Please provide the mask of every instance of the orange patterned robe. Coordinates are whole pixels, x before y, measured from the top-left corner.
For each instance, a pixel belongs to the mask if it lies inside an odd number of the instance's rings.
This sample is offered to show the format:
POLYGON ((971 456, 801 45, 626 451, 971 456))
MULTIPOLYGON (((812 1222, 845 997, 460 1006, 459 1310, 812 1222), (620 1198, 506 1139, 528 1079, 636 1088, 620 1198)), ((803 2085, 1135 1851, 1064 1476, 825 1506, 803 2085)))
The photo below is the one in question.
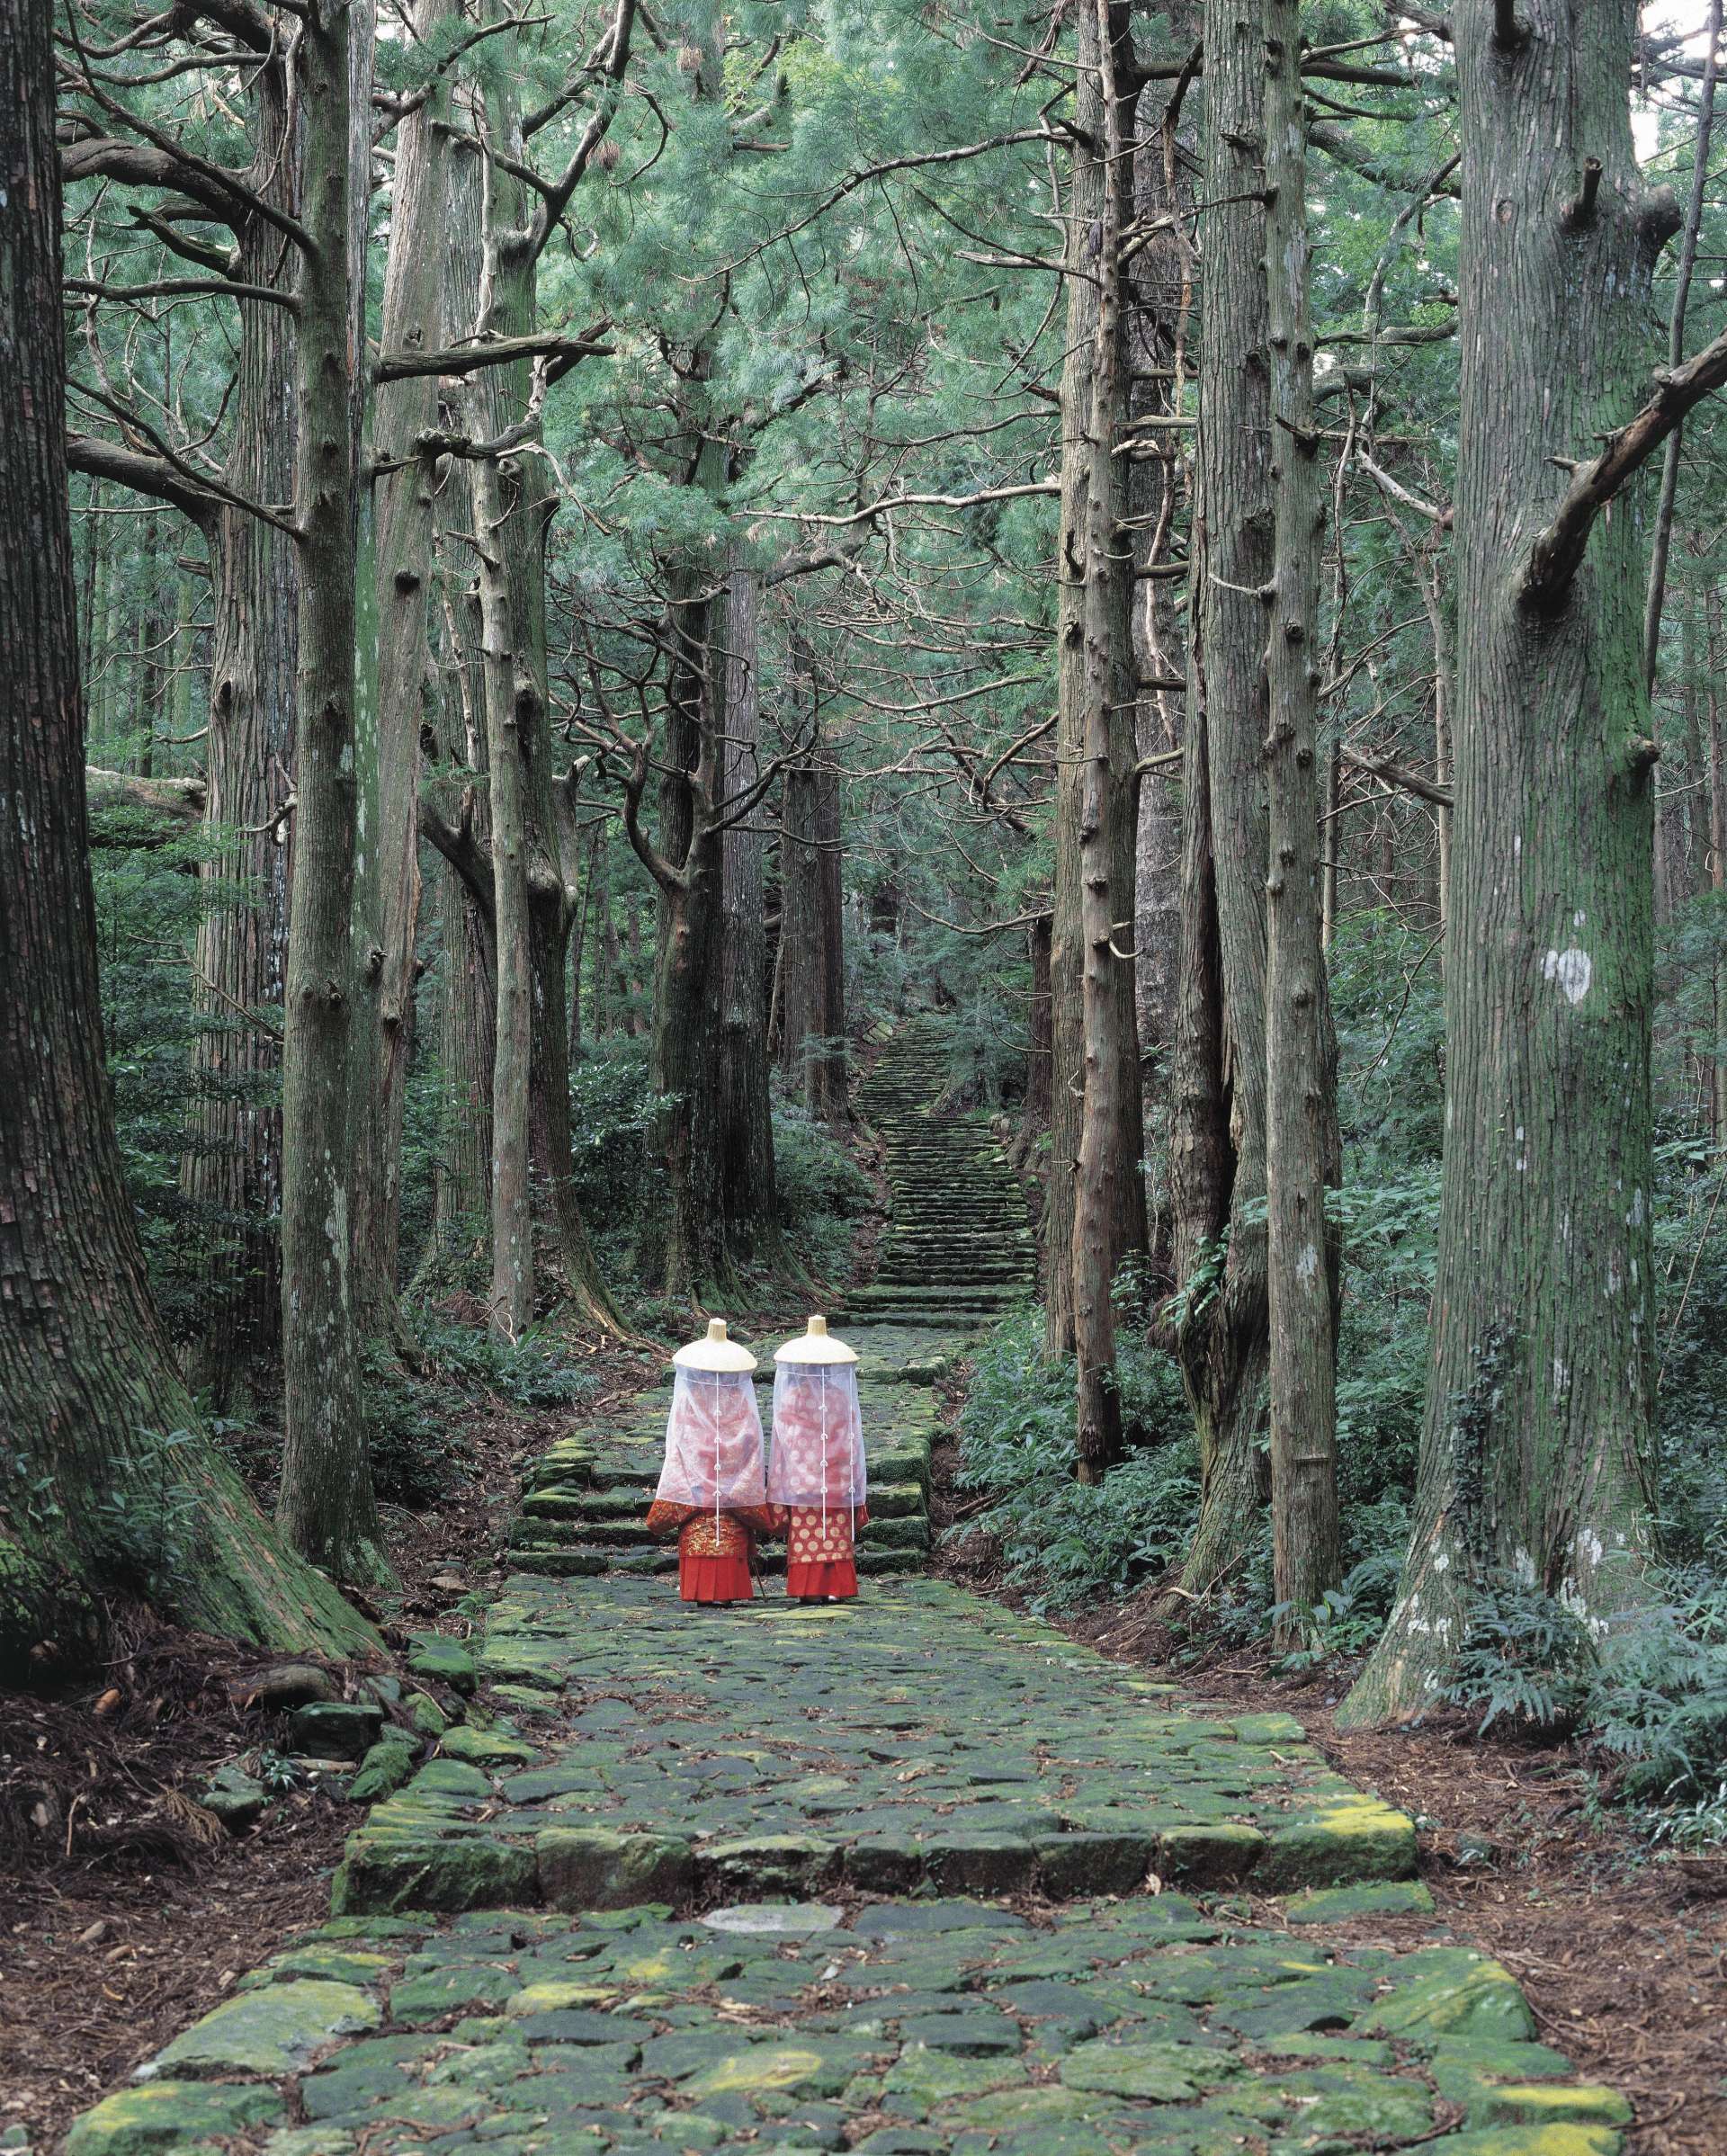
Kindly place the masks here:
POLYGON ((861 1507, 855 1513, 846 1506, 812 1507, 774 1507, 774 1531, 784 1534, 787 1542, 787 1596, 792 1598, 855 1597, 858 1590, 853 1527, 868 1525, 868 1508, 861 1507))
POLYGON ((687 1602, 712 1604, 751 1599, 754 1596, 753 1568, 756 1534, 774 1532, 774 1508, 766 1506, 719 1511, 657 1499, 647 1516, 648 1531, 663 1540, 676 1532, 679 1539, 679 1594, 687 1602))

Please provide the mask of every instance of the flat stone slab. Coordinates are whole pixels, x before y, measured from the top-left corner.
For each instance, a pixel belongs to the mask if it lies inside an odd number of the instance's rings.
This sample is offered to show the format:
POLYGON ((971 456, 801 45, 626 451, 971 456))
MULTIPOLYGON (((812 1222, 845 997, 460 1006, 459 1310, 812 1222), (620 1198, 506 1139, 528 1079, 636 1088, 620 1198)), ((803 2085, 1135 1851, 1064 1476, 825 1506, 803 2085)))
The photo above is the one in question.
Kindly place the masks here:
POLYGON ((1409 1820, 1335 1775, 1291 1717, 1213 1711, 1069 1641, 1054 1628, 944 1583, 915 1579, 868 1589, 855 1604, 806 1609, 777 1597, 725 1611, 685 1608, 669 1581, 624 1577, 559 1581, 514 1578, 491 1612, 478 1665, 488 1680, 532 1684, 548 1705, 520 1727, 468 1725, 351 1837, 336 1901, 344 1913, 540 1903, 568 1910, 654 1901, 798 1899, 843 1884, 860 1892, 1000 1895, 1035 1889, 1053 1898, 1138 1892, 1155 1878, 1278 1893, 1410 1877, 1417 1850, 1409 1820))
POLYGON ((701 1920, 709 1929, 726 1934, 751 1937, 801 1937, 837 1928, 844 1921, 844 1912, 836 1905, 806 1902, 785 1904, 762 1903, 743 1904, 709 1911, 701 1920))
POLYGON ((301 2071, 272 2070, 219 2083, 164 2080, 107 2099, 73 2128, 69 2156, 112 2156, 214 2143, 276 2156, 413 2156, 430 2148, 488 2150, 507 2156, 668 2156, 732 2146, 809 2151, 858 2146, 883 2156, 1241 2155, 1421 2147, 1449 2156, 1617 2156, 1629 2107, 1614 2090, 1578 2084, 1561 2056, 1538 2044, 1522 1994, 1502 1967, 1456 1945, 1329 1949, 1310 1933, 1240 1926, 1177 1891, 1063 1910, 1037 1919, 967 1899, 867 1907, 821 1933, 734 1932, 642 1909, 594 1916, 527 1912, 323 1927, 257 1971, 255 1998, 302 1988, 292 1973, 322 1949, 352 1957, 354 2034, 301 2071))

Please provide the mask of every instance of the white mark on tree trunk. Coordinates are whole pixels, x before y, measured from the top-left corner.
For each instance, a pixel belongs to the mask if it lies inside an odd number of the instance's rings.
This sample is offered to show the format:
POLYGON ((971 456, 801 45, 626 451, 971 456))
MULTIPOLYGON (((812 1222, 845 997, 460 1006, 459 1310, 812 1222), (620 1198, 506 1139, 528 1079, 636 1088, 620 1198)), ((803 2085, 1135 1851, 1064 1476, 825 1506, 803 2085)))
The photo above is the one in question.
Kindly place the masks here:
POLYGON ((1576 945, 1570 945, 1563 953, 1549 949, 1544 962, 1544 978, 1557 983, 1571 1006, 1579 1003, 1588 991, 1592 976, 1592 961, 1588 953, 1576 945))
POLYGON ((1297 1260, 1296 1274, 1298 1280, 1304 1284, 1311 1283, 1317 1275, 1319 1268, 1319 1254, 1315 1246, 1311 1243, 1303 1248, 1297 1260))

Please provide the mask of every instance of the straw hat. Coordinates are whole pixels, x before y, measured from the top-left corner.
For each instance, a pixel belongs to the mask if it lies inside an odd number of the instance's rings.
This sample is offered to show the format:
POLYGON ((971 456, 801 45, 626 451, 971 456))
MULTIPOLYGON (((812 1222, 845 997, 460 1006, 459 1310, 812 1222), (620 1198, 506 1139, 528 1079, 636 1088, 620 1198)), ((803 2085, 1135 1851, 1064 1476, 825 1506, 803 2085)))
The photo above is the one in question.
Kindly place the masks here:
POLYGON ((858 1360, 855 1351, 847 1344, 828 1333, 826 1316, 813 1315, 809 1319, 806 1334, 784 1343, 775 1350, 774 1362, 815 1364, 853 1364, 858 1360))
POLYGON ((675 1364, 685 1369, 708 1372, 738 1373, 752 1372, 756 1367, 756 1358, 743 1345, 729 1340, 727 1321, 722 1319, 711 1319, 705 1337, 685 1344, 676 1351, 672 1358, 675 1364))

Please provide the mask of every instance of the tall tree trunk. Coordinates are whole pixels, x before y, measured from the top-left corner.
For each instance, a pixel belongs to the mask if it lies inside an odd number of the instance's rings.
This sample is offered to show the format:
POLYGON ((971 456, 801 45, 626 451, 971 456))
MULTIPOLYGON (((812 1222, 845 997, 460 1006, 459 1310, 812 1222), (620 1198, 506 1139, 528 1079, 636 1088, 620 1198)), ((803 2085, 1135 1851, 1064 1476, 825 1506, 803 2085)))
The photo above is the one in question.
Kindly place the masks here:
MULTIPOLYGON (((1188 535, 1188 466, 1178 447, 1183 435, 1165 423, 1182 416, 1194 298, 1193 190, 1177 111, 1168 105, 1150 125, 1150 85, 1139 96, 1134 164, 1134 222, 1145 238, 1133 254, 1125 289, 1130 362, 1129 430, 1140 446, 1129 461, 1126 479, 1135 579, 1132 619, 1137 698, 1137 745, 1141 759, 1179 753, 1182 743, 1186 636, 1180 580, 1170 572, 1188 535)), ((1179 962, 1181 899, 1181 787, 1179 765, 1143 772, 1139 783, 1133 889, 1136 1016, 1148 1163, 1158 1169, 1146 1192, 1150 1282, 1157 1296, 1175 1286, 1172 1204, 1168 1175, 1168 1141, 1179 962)), ((1166 14, 1175 54, 1185 60, 1197 40, 1201 22, 1197 0, 1179 0, 1166 14)))
POLYGON ((1562 469, 1630 413, 1642 377, 1653 253, 1673 223, 1642 189, 1629 122, 1633 0, 1578 12, 1564 0, 1520 0, 1512 40, 1497 40, 1493 10, 1465 8, 1455 20, 1463 164, 1460 272, 1463 372, 1456 496, 1459 631, 1454 934, 1446 981, 1446 1142, 1427 1389, 1410 1553, 1389 1624, 1345 1709, 1355 1724, 1418 1708, 1463 1641, 1476 1589, 1500 1575, 1553 1593, 1605 1633, 1614 1613, 1638 1600, 1651 1540, 1651 756, 1642 668, 1643 564, 1636 519, 1624 508, 1599 523, 1574 575, 1553 578, 1535 542, 1570 482, 1562 469))
POLYGON ((336 1578, 376 1578, 384 1566, 362 1411, 352 1285, 352 1153, 349 1123, 353 989, 350 942, 356 844, 355 695, 356 521, 363 321, 362 201, 370 162, 371 19, 361 0, 319 0, 303 27, 300 50, 305 130, 304 250, 299 291, 300 567, 295 838, 283 1052, 283 1324, 286 1431, 278 1517, 297 1546, 336 1578))
POLYGON ((1255 1217, 1265 1202, 1265 997, 1266 828, 1264 749, 1267 721, 1263 591, 1273 568, 1264 191, 1264 0, 1207 0, 1204 16, 1206 149, 1200 237, 1204 287, 1189 697, 1184 769, 1183 940, 1172 1116, 1172 1185, 1177 1212, 1177 1346, 1196 1423, 1201 1461, 1201 1512, 1183 1573, 1187 1593, 1203 1595, 1245 1560, 1258 1531, 1263 1486, 1257 1440, 1268 1345, 1265 1226, 1255 1217))
POLYGON ((1137 744, 1119 716, 1132 706, 1133 658, 1129 623, 1132 554, 1118 504, 1119 442, 1127 398, 1120 252, 1128 218, 1132 94, 1119 72, 1132 48, 1107 0, 1081 0, 1078 17, 1078 118, 1101 162, 1099 214, 1087 244, 1094 339, 1088 407, 1078 414, 1087 461, 1079 540, 1083 582, 1079 616, 1078 851, 1083 1079, 1070 1244, 1077 1383, 1077 1468, 1081 1480, 1097 1483, 1122 1454, 1123 1425, 1115 1369, 1113 1274, 1118 1228, 1128 1209, 1122 1182, 1141 1185, 1140 1146, 1123 1146, 1124 1130, 1138 1124, 1140 1095, 1131 970, 1117 954, 1116 926, 1132 917, 1132 886, 1122 880, 1118 828, 1137 744), (1116 759, 1125 744, 1126 770, 1116 759))
MULTIPOLYGON (((1266 116, 1266 253, 1275 517, 1275 562, 1267 645, 1269 844, 1266 1041, 1270 1449, 1275 1601, 1281 1606, 1311 1606, 1340 1577, 1336 1412, 1337 1238, 1325 1215, 1326 1187, 1338 1179, 1336 1066, 1325 973, 1318 746, 1318 593, 1323 515, 1316 462, 1320 443, 1313 392, 1305 181, 1305 126, 1299 0, 1269 0, 1266 116)), ((1283 1637, 1293 1643, 1300 1629, 1285 1620, 1283 1637)))
POLYGON ((55 139, 51 11, 46 0, 0 0, 0 161, 9 201, 0 236, 0 528, 31 540, 0 550, 0 676, 8 684, 8 720, 0 734, 0 968, 7 985, 0 1025, 0 1394, 6 1401, 7 1436, 0 1500, 0 1672, 18 1682, 43 1641, 74 1661, 93 1643, 85 1629, 117 1595, 138 1594, 174 1619, 231 1637, 341 1652, 376 1643, 371 1629, 266 1526, 225 1459, 201 1436, 149 1294, 114 1132, 98 1005, 95 920, 85 830, 83 729, 64 439, 60 185, 55 139))
MULTIPOLYGON (((719 1197, 728 1243, 738 1255, 757 1257, 776 1254, 779 1238, 768 1079, 766 949, 761 804, 725 831, 722 840, 718 1109, 719 1197)), ((759 577, 735 550, 727 581, 722 650, 712 655, 711 663, 723 671, 720 811, 735 815, 738 797, 756 783, 759 767, 759 577)))
POLYGON ((816 766, 815 836, 818 908, 818 1043, 812 1054, 808 1097, 812 1111, 837 1128, 850 1120, 845 966, 845 913, 843 886, 843 801, 839 765, 831 747, 816 766))
MULTIPOLYGON (((206 751, 208 828, 224 841, 200 871, 218 899, 201 913, 195 946, 193 997, 201 1024, 193 1047, 187 1146, 180 1173, 182 1194, 212 1222, 201 1332, 188 1350, 188 1376, 223 1411, 232 1405, 247 1372, 273 1362, 281 1349, 282 1154, 280 1024, 288 962, 300 566, 293 539, 237 506, 218 511, 211 528, 212 630, 206 751)), ((229 485, 245 498, 283 506, 295 499, 299 427, 294 316, 285 308, 264 303, 240 308, 229 485)), ((301 136, 281 54, 247 70, 255 152, 249 183, 274 208, 299 212, 301 136)), ((237 277, 261 285, 292 283, 295 259, 276 228, 254 215, 239 229, 237 277)))
MULTIPOLYGON (((546 543, 557 498, 541 448, 539 402, 532 393, 527 367, 488 370, 480 379, 488 391, 495 434, 519 428, 509 511, 497 541, 506 570, 525 800, 526 869, 532 930, 532 1046, 529 1118, 533 1159, 548 1194, 564 1284, 576 1312, 614 1336, 623 1329, 598 1272, 577 1199, 570 1132, 567 986, 576 866, 566 859, 550 729, 546 622, 546 543)), ((488 237, 493 262, 481 329, 503 336, 530 334, 538 327, 537 255, 525 188, 496 168, 492 186, 497 228, 488 237)), ((525 156, 514 77, 496 77, 491 124, 498 149, 518 163, 525 156)))
MULTIPOLYGON (((398 1292, 404 1108, 415 1018, 416 950, 422 899, 417 837, 418 783, 431 655, 427 610, 433 532, 433 461, 414 445, 437 416, 436 377, 419 376, 379 385, 373 401, 371 434, 375 533, 377 820, 365 853, 369 870, 356 908, 355 938, 370 992, 359 1000, 354 1063, 356 1117, 355 1283, 357 1319, 364 1333, 404 1341, 398 1292)), ((442 80, 431 97, 398 128, 380 333, 381 347, 392 353, 439 348, 452 341, 443 303, 450 202, 446 174, 448 96, 442 80)), ((453 10, 453 0, 419 0, 411 15, 412 33, 421 40, 434 39, 453 10)))
MULTIPOLYGON (((1127 32, 1121 8, 1098 17, 1094 0, 1085 0, 1076 14, 1077 123, 1067 220, 1067 353, 1060 389, 1063 439, 1059 577, 1056 826, 1051 957, 1052 1116, 1043 1228, 1047 1348, 1054 1355, 1076 1347, 1077 1300, 1086 1297, 1095 1340, 1121 1257, 1145 1246, 1141 1114, 1132 967, 1108 950, 1132 934, 1133 803, 1121 775, 1136 761, 1132 634, 1132 553, 1117 527, 1114 449, 1127 411, 1118 259, 1128 181, 1099 149, 1105 127, 1118 124, 1102 69, 1127 32), (1099 1126, 1091 1152, 1094 1178, 1111 1162, 1107 1187, 1094 1188, 1086 1229, 1078 1226, 1086 1091, 1096 1057, 1110 1059, 1100 1081, 1108 1129, 1099 1126), (1086 916, 1087 879, 1102 881, 1112 928, 1099 956, 1086 916), (1097 766, 1087 733, 1095 702, 1108 729, 1105 765, 1097 766), (1087 788, 1096 784, 1096 830, 1088 833, 1087 788), (1073 1269, 1083 1248, 1085 1281, 1073 1269)), ((1132 94, 1123 89, 1129 125, 1116 128, 1123 158, 1132 120, 1132 94)))
MULTIPOLYGON (((530 835, 523 718, 533 691, 515 652, 503 544, 506 521, 497 461, 487 456, 474 461, 472 490, 479 580, 485 706, 490 787, 492 879, 496 937, 496 1014, 492 1091, 492 1265, 488 1308, 490 1330, 509 1344, 520 1341, 532 1322, 535 1299, 531 1179, 530 1090, 533 1047, 533 927, 529 899, 530 835)), ((491 400, 478 389, 470 400, 470 432, 486 440, 491 400)))

